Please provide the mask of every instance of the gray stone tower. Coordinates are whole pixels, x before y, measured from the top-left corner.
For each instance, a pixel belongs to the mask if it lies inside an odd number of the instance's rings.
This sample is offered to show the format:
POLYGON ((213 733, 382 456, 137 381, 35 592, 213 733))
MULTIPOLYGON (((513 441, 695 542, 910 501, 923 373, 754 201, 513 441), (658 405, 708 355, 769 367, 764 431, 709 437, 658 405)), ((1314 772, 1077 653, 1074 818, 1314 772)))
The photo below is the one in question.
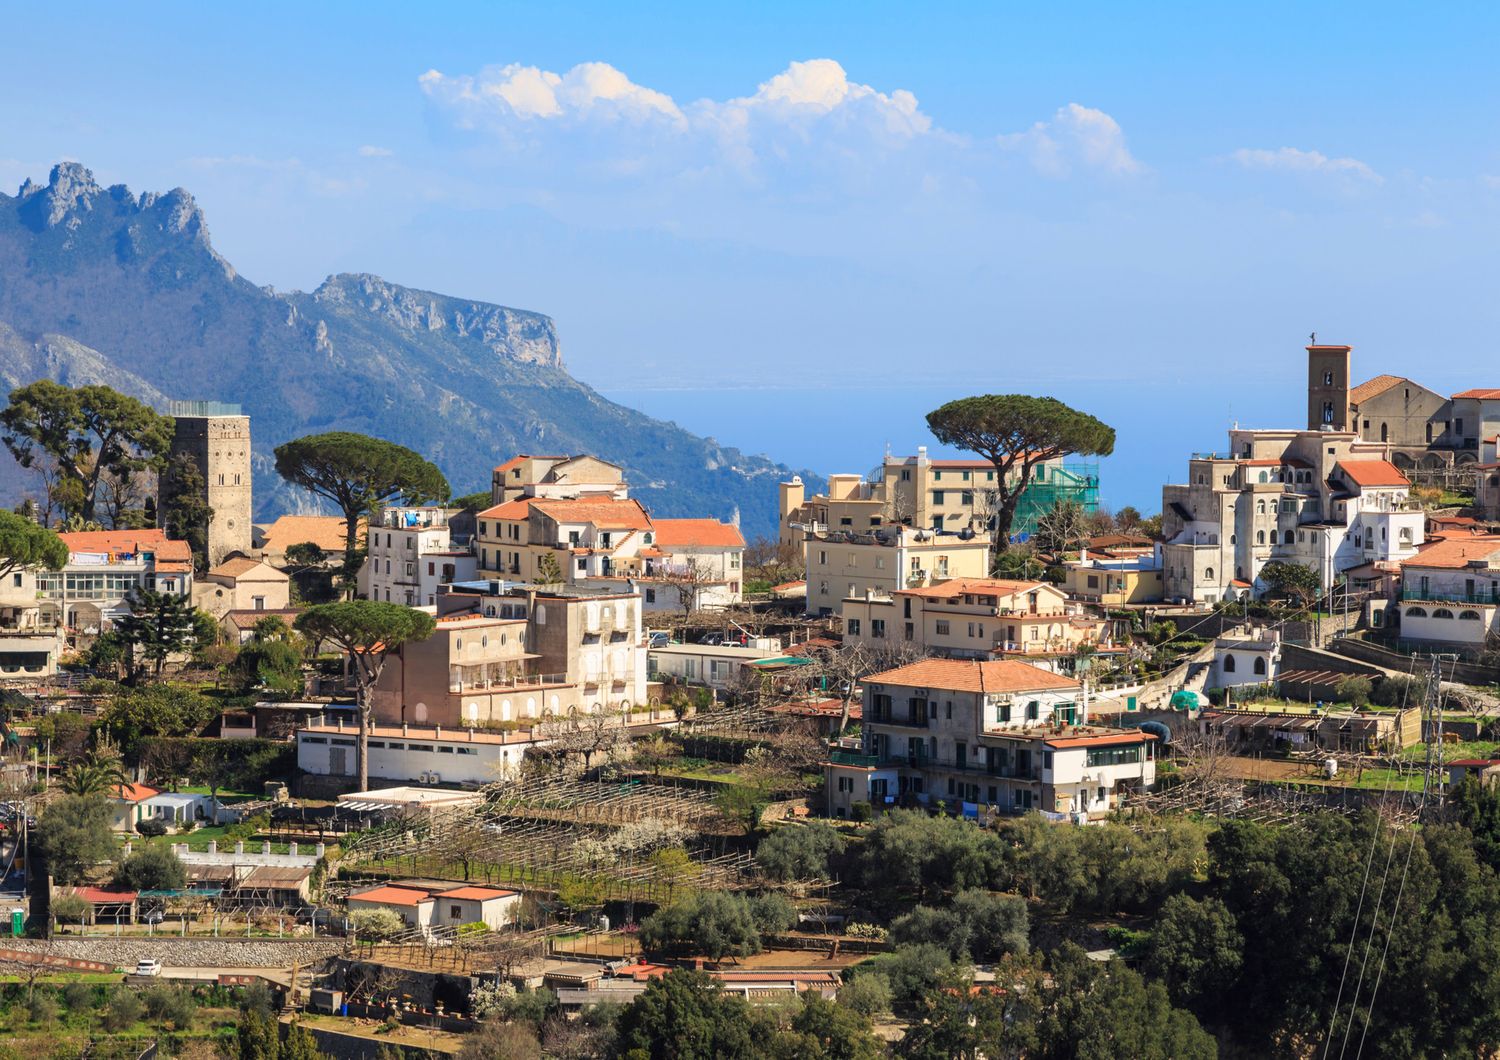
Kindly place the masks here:
MULTIPOLYGON (((175 419, 175 432, 170 456, 187 453, 197 466, 206 485, 206 501, 214 511, 207 537, 207 555, 209 566, 218 565, 230 552, 250 552, 252 537, 251 437, 249 416, 242 414, 240 405, 203 401, 171 402, 168 412, 175 419)), ((165 480, 162 484, 163 499, 174 494, 174 483, 165 480)))

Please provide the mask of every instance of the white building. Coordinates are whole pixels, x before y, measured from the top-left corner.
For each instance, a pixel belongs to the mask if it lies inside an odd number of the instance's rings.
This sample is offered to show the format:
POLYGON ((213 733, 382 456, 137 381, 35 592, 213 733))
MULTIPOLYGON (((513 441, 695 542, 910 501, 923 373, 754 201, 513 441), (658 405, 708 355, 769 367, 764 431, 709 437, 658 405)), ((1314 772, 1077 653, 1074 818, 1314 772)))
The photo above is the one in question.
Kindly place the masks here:
POLYGON ((1391 615, 1400 615, 1395 625, 1400 639, 1452 647, 1470 653, 1481 651, 1500 631, 1500 536, 1475 534, 1451 533, 1434 540, 1401 565, 1400 604, 1386 609, 1385 625, 1392 626, 1391 615))
POLYGON ((1266 587, 1257 581, 1264 564, 1274 560, 1304 565, 1319 573, 1323 586, 1332 588, 1341 572, 1373 562, 1398 562, 1414 555, 1424 539, 1424 514, 1408 500, 1410 482, 1387 458, 1385 444, 1363 442, 1353 432, 1232 430, 1228 454, 1195 454, 1189 461, 1189 483, 1163 489, 1163 592, 1166 599, 1212 603, 1228 597, 1246 597, 1266 587))
POLYGON ((757 638, 752 646, 671 643, 649 649, 648 654, 652 679, 667 677, 687 684, 700 685, 719 690, 729 689, 739 685, 746 665, 782 656, 780 641, 774 638, 757 638))
POLYGON ((867 677, 863 682, 862 754, 834 753, 828 768, 829 809, 836 817, 849 814, 854 803, 933 805, 941 800, 948 808, 966 813, 1039 811, 1078 818, 1101 815, 1118 806, 1123 791, 1142 792, 1154 783, 1154 736, 1141 731, 1086 728, 1087 702, 1083 687, 1071 679, 1016 660, 975 661, 951 659, 929 659, 867 677))
POLYGON ((1224 688, 1275 683, 1279 676, 1281 655, 1280 631, 1276 629, 1261 629, 1247 637, 1233 638, 1220 637, 1216 639, 1213 675, 1208 683, 1210 687, 1224 688))
MULTIPOLYGON (((511 776, 519 769, 526 754, 537 742, 525 732, 496 732, 434 727, 376 725, 369 730, 369 777, 400 783, 414 781, 429 785, 478 786, 511 776)), ((297 765, 301 771, 318 776, 355 777, 356 731, 351 727, 316 725, 297 730, 297 765)))
POLYGON ((388 909, 400 915, 408 927, 429 931, 442 928, 458 928, 481 923, 492 930, 498 930, 513 922, 519 913, 522 897, 517 891, 478 886, 465 886, 439 891, 404 883, 379 886, 350 894, 347 905, 351 912, 363 909, 388 909))
POLYGON ((361 594, 372 600, 400 603, 410 606, 433 606, 440 585, 472 580, 476 575, 478 563, 468 540, 454 541, 448 521, 455 512, 444 508, 430 507, 394 507, 383 509, 369 528, 368 557, 360 572, 358 584, 361 594))

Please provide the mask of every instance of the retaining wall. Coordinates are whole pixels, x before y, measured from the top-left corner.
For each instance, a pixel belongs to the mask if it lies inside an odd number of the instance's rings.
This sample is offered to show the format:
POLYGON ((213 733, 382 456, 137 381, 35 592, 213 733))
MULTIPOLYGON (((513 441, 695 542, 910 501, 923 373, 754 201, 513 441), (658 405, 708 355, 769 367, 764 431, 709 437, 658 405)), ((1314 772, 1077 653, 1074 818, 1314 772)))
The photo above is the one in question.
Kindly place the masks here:
POLYGON ((147 937, 24 939, 8 940, 7 948, 15 951, 51 954, 57 957, 99 962, 122 968, 131 968, 141 959, 154 958, 171 967, 288 968, 295 964, 307 965, 342 953, 345 945, 343 939, 274 939, 192 938, 156 936, 147 937))

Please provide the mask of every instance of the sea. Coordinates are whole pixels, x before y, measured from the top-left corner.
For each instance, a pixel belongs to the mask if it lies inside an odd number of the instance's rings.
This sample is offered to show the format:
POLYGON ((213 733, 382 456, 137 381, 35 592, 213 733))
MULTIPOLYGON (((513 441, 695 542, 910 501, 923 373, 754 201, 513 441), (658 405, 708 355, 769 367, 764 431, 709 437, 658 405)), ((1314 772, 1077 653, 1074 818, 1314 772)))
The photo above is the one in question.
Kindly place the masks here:
MULTIPOLYGON (((921 444, 934 456, 960 455, 937 444, 926 428, 925 414, 946 402, 973 393, 950 386, 855 386, 838 389, 813 389, 779 385, 702 388, 662 386, 599 389, 608 398, 750 454, 762 454, 791 467, 819 473, 867 473, 878 466, 886 453, 911 456, 921 444)), ((1283 381, 1245 382, 1229 392, 1189 379, 1141 379, 1069 382, 1051 390, 1050 395, 1099 418, 1117 430, 1114 454, 1100 460, 1100 506, 1114 511, 1129 504, 1146 516, 1160 511, 1163 484, 1186 481, 1188 458, 1195 452, 1225 452, 1230 427, 1295 428, 1305 425, 1306 409, 1302 390, 1283 381)))

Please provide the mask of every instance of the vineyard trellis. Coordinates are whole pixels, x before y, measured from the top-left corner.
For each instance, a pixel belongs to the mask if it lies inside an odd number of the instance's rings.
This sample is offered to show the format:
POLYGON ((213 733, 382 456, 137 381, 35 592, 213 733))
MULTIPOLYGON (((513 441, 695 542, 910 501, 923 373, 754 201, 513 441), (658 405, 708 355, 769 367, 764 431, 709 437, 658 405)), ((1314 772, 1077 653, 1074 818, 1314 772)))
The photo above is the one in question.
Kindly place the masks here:
POLYGON ((732 849, 727 829, 716 825, 721 816, 707 793, 684 787, 581 780, 562 776, 538 776, 486 791, 490 799, 480 807, 436 812, 429 817, 395 821, 351 838, 345 845, 346 879, 360 870, 469 881, 551 891, 582 882, 597 890, 600 901, 669 902, 682 886, 729 890, 750 885, 756 876, 753 858, 744 850, 732 849), (615 858, 600 858, 599 844, 586 842, 644 822, 669 822, 694 834, 683 844, 690 862, 685 865, 652 857, 653 850, 625 851, 615 858))

